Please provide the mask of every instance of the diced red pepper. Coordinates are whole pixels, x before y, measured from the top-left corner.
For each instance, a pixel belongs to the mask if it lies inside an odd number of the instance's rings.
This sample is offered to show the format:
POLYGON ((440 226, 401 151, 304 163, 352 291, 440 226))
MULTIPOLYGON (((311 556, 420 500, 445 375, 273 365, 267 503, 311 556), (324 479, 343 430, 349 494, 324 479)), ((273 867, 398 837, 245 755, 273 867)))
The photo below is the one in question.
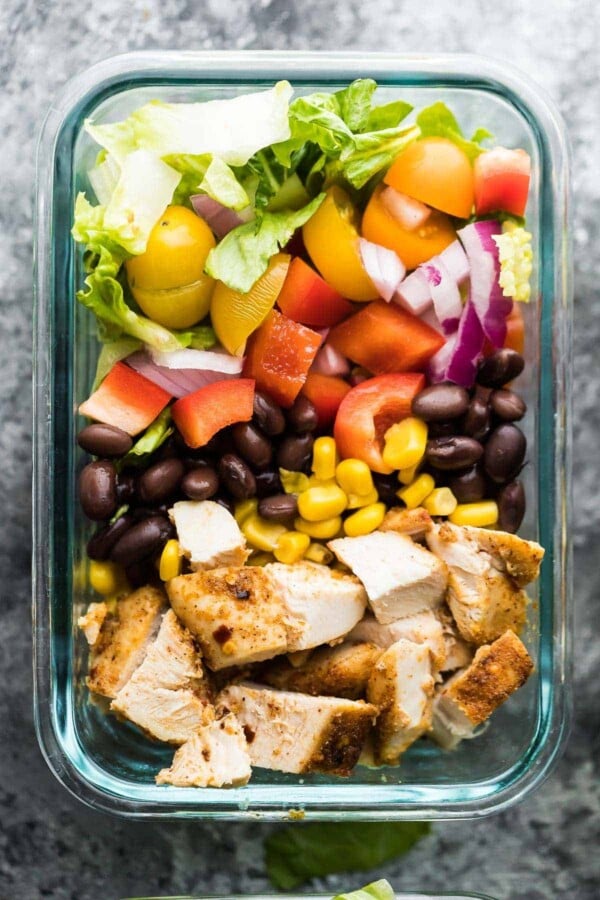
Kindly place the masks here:
POLYGON ((531 161, 528 153, 521 149, 507 149, 500 146, 479 155, 474 162, 474 177, 475 209, 477 215, 486 215, 493 212, 504 211, 517 216, 524 216, 529 190, 531 161))
POLYGON ((345 380, 338 376, 325 375, 310 371, 302 390, 302 394, 306 396, 316 408, 318 417, 318 428, 323 429, 332 423, 342 401, 352 388, 345 380))
POLYGON ((257 389, 265 392, 283 407, 290 407, 304 384, 310 367, 321 343, 321 336, 317 333, 274 310, 273 310, 248 342, 246 358, 243 371, 244 376, 255 379, 257 389))
POLYGON ((251 379, 241 378, 214 382, 178 400, 172 407, 172 417, 186 444, 193 448, 203 447, 222 428, 240 422, 249 421, 253 413, 255 382, 251 379))
POLYGON ((353 308, 350 302, 329 286, 325 280, 303 260, 297 257, 291 261, 285 281, 277 299, 278 308, 288 317, 307 326, 320 327, 328 327, 336 324, 351 314, 353 308))
POLYGON ((172 395, 124 363, 119 361, 112 368, 99 387, 79 408, 80 413, 97 421, 117 427, 134 436, 146 429, 170 401, 172 395))
POLYGON ((425 376, 418 373, 403 373, 382 375, 365 381, 351 389, 341 402, 334 425, 334 435, 338 452, 342 458, 357 458, 363 460, 373 471, 387 475, 392 471, 383 461, 382 454, 385 432, 394 424, 410 415, 412 400, 425 386, 425 376))
POLYGON ((415 316, 401 309, 397 305, 378 300, 363 306, 361 310, 331 330, 327 341, 344 355, 375 374, 413 371, 423 369, 429 360, 444 344, 443 336, 415 316))

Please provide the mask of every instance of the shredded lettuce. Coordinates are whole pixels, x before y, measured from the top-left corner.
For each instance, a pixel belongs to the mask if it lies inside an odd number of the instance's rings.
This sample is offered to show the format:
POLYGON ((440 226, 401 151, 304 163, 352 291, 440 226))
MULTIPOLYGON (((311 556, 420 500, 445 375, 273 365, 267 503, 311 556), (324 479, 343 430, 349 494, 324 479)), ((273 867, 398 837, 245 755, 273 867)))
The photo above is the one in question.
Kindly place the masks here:
POLYGON ((334 180, 340 172, 352 186, 360 190, 372 177, 390 165, 398 154, 421 135, 418 126, 413 126, 400 131, 396 128, 390 128, 356 135, 353 150, 343 153, 339 161, 327 169, 328 180, 334 180))
POLYGON ((199 191, 206 194, 226 207, 239 211, 247 207, 250 202, 248 195, 229 166, 218 157, 213 157, 208 166, 202 180, 199 185, 199 191))
POLYGON ((419 112, 416 118, 417 125, 421 128, 422 137, 443 137, 452 141, 464 151, 472 161, 485 149, 479 145, 484 141, 494 136, 484 128, 478 128, 470 139, 465 138, 454 115, 444 102, 439 101, 425 108, 419 112))
POLYGON ((156 451, 168 438, 173 433, 174 429, 171 422, 171 414, 170 407, 167 406, 138 439, 131 448, 126 455, 119 460, 119 468, 145 461, 148 456, 156 451))
POLYGON ((142 348, 142 342, 136 339, 127 337, 123 337, 103 344, 98 358, 96 372, 92 388, 92 392, 96 390, 114 365, 142 348))

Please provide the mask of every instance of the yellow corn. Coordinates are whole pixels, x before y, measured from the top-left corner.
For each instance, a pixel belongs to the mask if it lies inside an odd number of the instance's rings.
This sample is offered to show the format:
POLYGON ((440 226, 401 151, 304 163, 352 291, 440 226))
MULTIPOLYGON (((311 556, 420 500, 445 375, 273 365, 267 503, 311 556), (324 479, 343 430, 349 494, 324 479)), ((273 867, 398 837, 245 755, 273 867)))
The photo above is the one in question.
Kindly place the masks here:
POLYGON ((368 534, 376 530, 382 524, 386 511, 386 507, 384 503, 375 503, 361 509, 346 518, 343 524, 345 534, 351 537, 354 537, 368 534))
POLYGON ((376 489, 374 487, 367 495, 360 495, 352 493, 347 495, 348 498, 347 509, 354 509, 361 508, 368 505, 371 505, 378 502, 379 497, 376 489))
POLYGON ((423 503, 424 507, 431 516, 448 516, 452 514, 457 507, 457 499, 449 488, 445 487, 441 487, 433 490, 426 498, 423 503))
POLYGON ((317 478, 324 481, 335 477, 336 467, 338 461, 337 452, 335 441, 332 437, 323 436, 316 439, 313 446, 313 457, 312 470, 317 478))
POLYGON ((302 518, 312 522, 318 522, 338 516, 347 508, 347 496, 337 484, 332 483, 327 485, 311 487, 298 496, 298 510, 302 518))
POLYGON ((325 546, 319 543, 311 542, 309 547, 304 554, 304 558, 313 562, 326 565, 332 561, 333 557, 333 553, 325 546))
POLYGON ((406 485, 410 485, 414 481, 417 476, 418 470, 420 466, 420 461, 416 464, 408 468, 402 469, 398 472, 398 479, 402 484, 406 485))
POLYGON ((498 519, 498 508, 496 502, 492 500, 485 500, 476 502, 462 504, 458 504, 452 514, 448 517, 451 522, 456 525, 467 525, 479 527, 494 525, 498 519))
POLYGON ((337 482, 335 478, 331 478, 324 480, 319 478, 313 474, 308 479, 306 488, 304 490, 314 487, 321 487, 333 485, 337 486, 337 482))
POLYGON ((246 565, 257 566, 264 566, 275 561, 275 556, 271 553, 260 551, 255 551, 250 557, 246 565))
POLYGON ((307 475, 303 473, 279 468, 279 474, 283 489, 286 494, 296 494, 306 490, 309 486, 309 479, 307 475))
POLYGON ((257 515, 250 515, 242 524, 241 529, 249 544, 254 548, 269 552, 273 552, 279 539, 286 531, 285 526, 264 519, 257 515))
POLYGON ((393 469, 404 469, 412 467, 419 463, 425 453, 427 438, 427 424, 421 420, 413 417, 409 417, 392 426, 386 431, 384 439, 385 443, 382 455, 385 464, 393 469))
POLYGON ((371 494, 374 488, 371 472, 368 466, 364 461, 353 458, 349 458, 340 462, 337 466, 335 472, 335 476, 340 487, 348 494, 363 496, 371 494))
POLYGON ((104 596, 114 594, 125 588, 126 584, 123 571, 120 566, 109 561, 103 561, 91 560, 89 567, 89 582, 91 587, 98 593, 104 596))
POLYGON ((300 517, 296 518, 294 524, 295 529, 317 540, 325 540, 333 538, 339 533, 342 527, 342 521, 340 516, 336 516, 318 522, 308 521, 300 517))
POLYGON ((411 484, 397 491, 397 495, 405 504, 410 509, 414 509, 422 505, 424 500, 435 489, 435 483, 434 479, 431 475, 424 473, 416 478, 411 484))
POLYGON ((237 525, 241 527, 246 519, 257 513, 258 503, 258 499, 247 499, 236 502, 234 509, 234 515, 237 525))
POLYGON ((310 537, 306 534, 294 531, 288 531, 280 537, 274 550, 274 556, 279 562, 287 564, 292 564, 297 562, 303 558, 310 545, 310 537))
POLYGON ((166 542, 160 557, 159 568, 159 576, 162 581, 167 581, 175 577, 181 573, 181 560, 179 544, 176 539, 172 539, 166 542))

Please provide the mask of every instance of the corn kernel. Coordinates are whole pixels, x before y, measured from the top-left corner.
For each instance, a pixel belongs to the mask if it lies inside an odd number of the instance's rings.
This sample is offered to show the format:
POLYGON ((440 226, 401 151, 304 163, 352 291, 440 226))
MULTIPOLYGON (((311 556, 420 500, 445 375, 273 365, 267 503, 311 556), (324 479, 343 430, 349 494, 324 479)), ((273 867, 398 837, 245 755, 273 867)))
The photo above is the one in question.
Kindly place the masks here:
POLYGON ((441 487, 433 490, 426 498, 423 503, 424 507, 431 516, 448 516, 452 514, 457 507, 457 499, 449 488, 445 487, 441 487))
POLYGON ((407 469, 419 463, 425 453, 427 438, 427 424, 421 420, 413 417, 409 417, 393 425, 386 431, 384 439, 385 443, 382 455, 385 464, 393 469, 407 469))
POLYGON ((398 472, 398 479, 401 483, 405 485, 409 485, 416 479, 419 467, 420 467, 420 461, 416 464, 408 468, 402 469, 398 472))
POLYGON ((368 466, 364 461, 353 458, 349 458, 342 461, 337 465, 335 473, 336 478, 339 485, 347 494, 354 494, 360 496, 370 495, 374 489, 374 485, 371 472, 368 466))
POLYGON ((285 526, 264 519, 257 515, 251 515, 243 521, 241 529, 249 544, 254 548, 268 552, 272 552, 275 548, 279 539, 286 531, 285 526))
POLYGON ((274 550, 274 556, 279 562, 287 564, 292 564, 297 562, 303 558, 310 545, 310 537, 306 534, 293 531, 288 531, 280 537, 274 550))
POLYGON ((296 518, 294 524, 295 529, 317 540, 325 540, 334 538, 340 531, 342 527, 342 521, 340 516, 336 516, 331 518, 317 522, 309 521, 300 517, 296 518))
POLYGON ((347 495, 348 498, 347 509, 354 509, 361 508, 368 505, 372 505, 373 503, 377 503, 379 498, 377 490, 374 487, 367 495, 360 495, 352 493, 347 495))
POLYGON ((246 565, 261 567, 271 563, 275 562, 275 556, 271 553, 260 551, 254 551, 251 555, 246 565))
POLYGON ((344 530, 345 534, 351 537, 366 535, 376 530, 382 523, 386 513, 386 507, 384 503, 375 503, 361 509, 346 518, 344 522, 344 530))
POLYGON ((458 504, 453 513, 449 515, 449 521, 456 525, 466 525, 480 527, 494 525, 498 519, 498 507, 495 501, 491 500, 483 501, 462 504, 458 504))
POLYGON ((160 557, 159 570, 159 576, 162 581, 167 581, 175 577, 181 573, 181 559, 179 543, 176 539, 172 539, 166 542, 160 557))
POLYGON ((123 571, 119 565, 109 561, 103 561, 91 560, 89 567, 89 582, 91 587, 98 593, 105 596, 117 593, 125 587, 125 580, 123 571))
POLYGON ((309 480, 307 475, 302 472, 293 471, 280 468, 279 474, 283 489, 286 494, 297 494, 305 490, 309 487, 309 480))
POLYGON ((307 485, 305 491, 312 487, 321 487, 333 485, 337 485, 337 481, 333 478, 323 480, 319 478, 313 474, 308 479, 307 485))
POLYGON ((302 518, 312 522, 317 522, 339 516, 347 507, 347 496, 337 484, 333 483, 328 485, 312 487, 298 496, 298 510, 302 518))
POLYGON ((309 547, 304 554, 304 558, 316 563, 326 565, 330 563, 333 559, 333 553, 325 546, 319 543, 311 542, 309 547))
POLYGON ((323 436, 316 439, 313 446, 313 456, 312 471, 318 479, 323 481, 335 477, 336 467, 338 460, 337 451, 335 441, 332 437, 323 436))
POLYGON ((236 502, 234 509, 234 517, 240 529, 243 524, 251 515, 255 515, 257 513, 258 503, 258 499, 247 499, 236 502))
POLYGON ((434 479, 431 475, 424 473, 416 478, 411 484, 397 491, 397 496, 404 502, 408 509, 414 509, 422 505, 424 500, 435 489, 435 483, 434 479))

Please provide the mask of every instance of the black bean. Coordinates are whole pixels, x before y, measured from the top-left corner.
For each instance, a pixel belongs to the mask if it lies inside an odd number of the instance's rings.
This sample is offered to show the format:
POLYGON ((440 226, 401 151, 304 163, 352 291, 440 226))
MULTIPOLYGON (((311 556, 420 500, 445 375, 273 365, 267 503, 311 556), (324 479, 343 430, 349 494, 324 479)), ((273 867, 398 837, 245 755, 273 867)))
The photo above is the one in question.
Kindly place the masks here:
POLYGON ((111 550, 114 545, 125 533, 134 522, 133 516, 124 514, 113 522, 97 530, 87 543, 87 554, 90 559, 99 560, 107 560, 111 550))
POLYGON ((426 388, 417 395, 412 402, 412 414, 428 422, 444 422, 450 419, 454 419, 464 415, 469 404, 469 395, 465 389, 455 384, 447 383, 441 383, 426 388))
POLYGON ((233 515, 235 508, 231 498, 222 495, 220 496, 214 496, 213 501, 220 505, 233 515))
POLYGON ((511 533, 516 533, 522 522, 525 513, 526 501, 524 488, 521 481, 515 480, 503 486, 500 490, 497 496, 497 501, 499 513, 498 524, 499 529, 511 533))
POLYGON ((526 448, 526 440, 524 435, 517 426, 510 424, 502 424, 492 432, 486 443, 484 457, 484 469, 493 481, 500 483, 512 480, 520 470, 525 456, 526 448))
POLYGON ((379 500, 390 507, 397 506, 399 502, 396 492, 403 486, 399 484, 396 474, 386 475, 374 473, 372 475, 375 488, 377 489, 379 500))
POLYGON ((491 428, 491 413, 489 401, 491 390, 487 387, 476 386, 474 395, 470 401, 468 409, 461 423, 461 429, 464 434, 479 441, 485 440, 491 428))
POLYGON ((106 458, 114 458, 119 457, 127 453, 134 443, 131 436, 121 429, 110 425, 97 423, 87 426, 78 433, 77 440, 80 447, 93 455, 106 458))
POLYGON ((91 463, 84 467, 79 478, 79 496, 82 508, 87 517, 95 521, 100 521, 109 518, 117 509, 116 469, 112 462, 105 460, 100 460, 91 463))
POLYGON ((483 447, 479 442, 472 438, 464 436, 454 436, 433 439, 427 442, 426 457, 427 462, 436 469, 452 471, 468 468, 476 463, 483 455, 483 447))
POLYGON ((270 436, 275 436, 283 433, 285 429, 285 420, 283 412, 280 408, 269 396, 256 390, 254 397, 253 417, 256 423, 264 433, 270 436))
POLYGON ((464 503, 475 502, 481 500, 486 496, 487 490, 486 477, 479 466, 474 466, 466 471, 452 477, 448 482, 449 487, 459 503, 464 503))
POLYGON ((455 421, 445 422, 431 422, 428 426, 428 435, 430 438, 447 437, 456 435, 460 430, 459 424, 455 421))
POLYGON ((213 467, 214 465, 213 460, 206 455, 202 455, 194 456, 190 454, 187 454, 181 458, 183 463, 187 471, 202 467, 213 467))
POLYGON ((306 433, 301 435, 294 435, 286 436, 282 441, 277 452, 277 463, 279 467, 293 471, 303 471, 309 468, 311 459, 314 440, 312 434, 306 433))
POLYGON ((270 440, 253 423, 238 423, 232 427, 232 435, 235 447, 239 455, 252 466, 258 469, 263 469, 268 466, 272 459, 273 449, 270 440))
POLYGON ((113 546, 110 553, 110 559, 117 563, 127 566, 140 562, 157 553, 174 534, 174 530, 170 522, 162 516, 153 516, 137 523, 127 530, 123 536, 113 546))
POLYGON ((256 483, 255 478, 251 470, 245 462, 238 456, 229 452, 221 460, 219 464, 219 473, 220 481, 231 496, 238 500, 247 499, 256 495, 256 483))
POLYGON ((286 415, 287 420, 292 430, 298 434, 314 431, 318 423, 318 414, 316 408, 308 398, 302 395, 299 395, 290 409, 287 410, 286 415))
POLYGON ((289 494, 279 494, 261 500, 258 505, 258 511, 259 515, 266 519, 278 522, 287 522, 296 516, 298 512, 297 498, 293 495, 289 494))
POLYGON ((499 389, 492 392, 490 399, 490 403, 493 413, 500 419, 508 422, 517 421, 523 418, 527 408, 525 402, 516 392, 505 389, 499 389))
POLYGON ((278 470, 268 469, 255 475, 256 487, 256 494, 259 499, 276 494, 281 493, 283 489, 280 479, 278 470))
POLYGON ((516 378, 524 369, 524 359, 520 354, 510 348, 502 348, 485 358, 478 365, 477 380, 483 386, 494 388, 499 388, 516 378))
POLYGON ((136 522, 157 516, 162 516, 167 517, 170 504, 168 502, 154 506, 138 506, 131 509, 130 513, 136 522))
POLYGON ((116 490, 117 500, 120 505, 132 503, 136 496, 136 477, 130 472, 122 471, 117 475, 116 490))
POLYGON ((149 504, 159 503, 173 495, 177 489, 185 473, 185 466, 180 459, 173 457, 157 462, 144 471, 138 480, 138 493, 143 502, 149 504))
POLYGON ((156 569, 153 565, 151 560, 143 560, 143 561, 131 564, 125 567, 125 575, 130 586, 134 589, 150 584, 156 583, 158 581, 156 569))
POLYGON ((179 433, 170 437, 158 448, 153 457, 156 462, 180 456, 184 451, 185 446, 183 439, 179 433))
POLYGON ((209 499, 215 495, 219 487, 219 481, 217 473, 212 467, 206 466, 197 466, 188 471, 181 483, 181 490, 189 499, 198 501, 209 499))

